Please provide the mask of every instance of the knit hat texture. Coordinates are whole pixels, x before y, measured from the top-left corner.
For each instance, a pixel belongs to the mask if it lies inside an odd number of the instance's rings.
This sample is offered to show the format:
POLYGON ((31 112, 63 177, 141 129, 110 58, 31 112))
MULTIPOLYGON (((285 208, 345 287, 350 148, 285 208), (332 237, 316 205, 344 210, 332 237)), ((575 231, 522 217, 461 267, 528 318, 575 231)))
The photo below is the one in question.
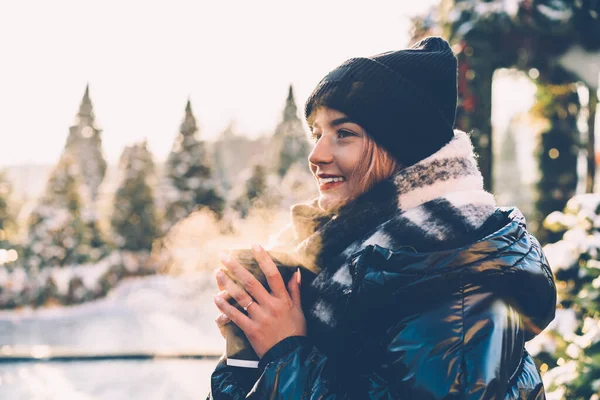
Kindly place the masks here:
POLYGON ((457 96, 457 60, 447 41, 439 37, 427 37, 408 49, 388 52, 369 57, 350 58, 325 76, 310 95, 305 106, 305 116, 308 120, 312 112, 322 105, 344 113, 364 128, 369 135, 389 152, 404 166, 409 166, 433 154, 452 139, 456 112, 457 96))

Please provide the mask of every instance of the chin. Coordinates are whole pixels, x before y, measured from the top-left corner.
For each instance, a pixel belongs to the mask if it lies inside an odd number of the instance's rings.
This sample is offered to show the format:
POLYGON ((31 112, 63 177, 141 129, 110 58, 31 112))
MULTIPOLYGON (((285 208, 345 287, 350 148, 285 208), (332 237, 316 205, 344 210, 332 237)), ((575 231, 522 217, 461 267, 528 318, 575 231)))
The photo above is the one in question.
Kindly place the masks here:
POLYGON ((333 212, 342 206, 345 202, 344 200, 340 199, 331 198, 323 196, 319 198, 319 202, 318 204, 321 209, 328 212, 333 212))

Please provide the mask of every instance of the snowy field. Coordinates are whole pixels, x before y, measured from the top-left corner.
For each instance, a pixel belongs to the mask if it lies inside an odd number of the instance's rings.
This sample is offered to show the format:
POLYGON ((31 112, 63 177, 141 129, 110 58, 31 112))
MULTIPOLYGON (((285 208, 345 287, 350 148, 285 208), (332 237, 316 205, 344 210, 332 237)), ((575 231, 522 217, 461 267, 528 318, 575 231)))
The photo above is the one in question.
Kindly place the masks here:
MULTIPOLYGON (((177 277, 155 276, 125 280, 106 298, 79 306, 17 312, 0 311, 0 356, 23 355, 45 356, 53 354, 189 353, 198 354, 221 354, 225 344, 213 322, 217 312, 211 297, 217 291, 211 274, 197 274, 177 277)), ((167 359, 150 361, 111 361, 12 363, 0 363, 0 399, 157 399, 203 399, 208 390, 210 373, 216 363, 216 359, 202 360, 167 359)))
POLYGON ((204 399, 209 391, 209 378, 217 360, 164 360, 162 361, 119 361, 97 362, 20 364, 4 365, 0 364, 0 399, 5 400, 136 400, 164 400, 168 399, 187 400, 204 399))

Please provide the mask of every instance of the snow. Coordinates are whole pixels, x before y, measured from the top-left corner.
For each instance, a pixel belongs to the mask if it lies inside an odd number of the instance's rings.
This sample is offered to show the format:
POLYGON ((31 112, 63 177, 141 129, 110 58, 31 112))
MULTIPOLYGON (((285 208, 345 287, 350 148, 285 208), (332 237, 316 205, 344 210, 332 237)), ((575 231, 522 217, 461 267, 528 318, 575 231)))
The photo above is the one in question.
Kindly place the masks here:
POLYGON ((222 352, 224 342, 214 323, 217 311, 212 301, 212 295, 218 291, 211 272, 175 276, 155 276, 125 279, 106 298, 75 306, 16 311, 0 311, 0 342, 14 352, 30 352, 37 345, 47 345, 49 352, 86 353, 179 352, 192 352, 216 354, 222 352))
POLYGON ((504 0, 504 7, 505 11, 511 18, 515 18, 517 15, 519 8, 519 6, 520 0, 504 0))
MULTIPOLYGON (((562 386, 552 391, 548 391, 546 394, 546 400, 564 400, 565 398, 564 396, 566 391, 565 387, 562 387, 562 386)), ((545 384, 546 388, 549 384, 545 384)))
POLYGON ((556 351, 556 343, 553 337, 545 331, 538 335, 533 339, 525 344, 525 347, 529 353, 533 356, 537 355, 544 352, 552 354, 556 351))
POLYGON ((543 249, 549 261, 550 265, 554 272, 570 268, 576 264, 578 260, 579 254, 577 245, 573 243, 565 241, 560 241, 555 243, 546 245, 543 249))
POLYGON ((55 267, 47 269, 43 269, 39 274, 39 281, 44 282, 48 277, 52 277, 57 286, 59 293, 67 294, 69 282, 75 277, 81 277, 85 286, 88 290, 94 290, 99 288, 99 280, 109 269, 113 265, 110 258, 106 258, 95 264, 88 264, 72 267, 65 268, 55 267))
POLYGON ((575 333, 578 325, 577 317, 572 309, 557 309, 556 314, 554 319, 544 331, 526 344, 527 349, 534 357, 540 353, 545 352, 549 354, 554 354, 557 348, 557 343, 551 332, 555 332, 566 340, 574 340, 578 337, 575 333))
POLYGON ((551 387, 555 385, 561 385, 566 384, 572 381, 578 377, 577 365, 578 365, 576 361, 571 360, 567 362, 561 366, 554 368, 545 373, 543 377, 544 387, 551 387))
POLYGON ((216 364, 217 360, 154 359, 146 361, 118 360, 94 362, 54 363, 22 363, 0 365, 0 399, 85 400, 130 400, 134 399, 153 400, 175 399, 180 400, 202 399, 210 391, 210 376, 216 364))
POLYGON ((505 9, 505 6, 502 1, 497 0, 490 2, 475 2, 474 7, 474 11, 478 16, 482 17, 488 16, 494 14, 504 13, 505 9))
MULTIPOLYGON (((539 2, 536 7, 539 12, 543 15, 550 20, 557 21, 563 23, 567 23, 573 16, 573 12, 570 6, 565 6, 560 9, 555 7, 553 8, 539 2)), ((559 2, 553 2, 556 6, 559 2)))
POLYGON ((578 322, 575 312, 571 309, 556 309, 556 316, 547 329, 550 330, 554 330, 563 337, 568 338, 572 336, 577 328, 578 322))
POLYGON ((592 317, 594 310, 587 307, 586 303, 595 300, 600 284, 600 278, 594 270, 600 267, 599 255, 600 243, 600 232, 598 232, 600 206, 600 194, 586 194, 573 197, 567 204, 564 213, 558 212, 552 213, 544 222, 544 226, 553 228, 557 232, 566 231, 560 241, 545 246, 544 250, 554 271, 575 268, 579 279, 586 278, 584 287, 571 287, 570 282, 559 282, 559 303, 565 305, 561 296, 573 302, 573 308, 557 308, 555 318, 543 333, 529 343, 527 347, 535 354, 546 352, 553 354, 560 350, 564 352, 557 361, 558 366, 547 371, 543 376, 544 383, 548 391, 548 399, 563 399, 568 385, 579 376, 579 368, 591 358, 595 357, 596 349, 590 348, 600 341, 600 320, 592 317), (563 340, 554 340, 558 334, 563 340), (591 285, 586 284, 591 280, 591 285))
POLYGON ((571 268, 577 264, 581 254, 589 254, 592 259, 588 263, 588 267, 595 268, 599 265, 595 258, 599 257, 600 245, 600 233, 596 229, 600 223, 600 217, 597 212, 600 204, 600 194, 586 194, 573 197, 567 204, 564 213, 556 211, 550 214, 544 222, 544 226, 557 231, 566 230, 561 241, 544 246, 544 250, 554 271, 571 268))

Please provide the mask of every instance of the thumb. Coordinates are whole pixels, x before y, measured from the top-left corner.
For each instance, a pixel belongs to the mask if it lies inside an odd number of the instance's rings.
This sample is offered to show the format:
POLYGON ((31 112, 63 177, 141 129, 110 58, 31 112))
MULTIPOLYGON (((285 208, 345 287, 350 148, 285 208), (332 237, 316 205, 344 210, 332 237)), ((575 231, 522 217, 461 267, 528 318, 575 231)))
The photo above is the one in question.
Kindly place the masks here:
POLYGON ((289 293, 291 298, 293 302, 296 306, 301 307, 300 283, 301 279, 300 269, 298 268, 297 272, 293 275, 291 279, 289 279, 288 286, 289 293))

